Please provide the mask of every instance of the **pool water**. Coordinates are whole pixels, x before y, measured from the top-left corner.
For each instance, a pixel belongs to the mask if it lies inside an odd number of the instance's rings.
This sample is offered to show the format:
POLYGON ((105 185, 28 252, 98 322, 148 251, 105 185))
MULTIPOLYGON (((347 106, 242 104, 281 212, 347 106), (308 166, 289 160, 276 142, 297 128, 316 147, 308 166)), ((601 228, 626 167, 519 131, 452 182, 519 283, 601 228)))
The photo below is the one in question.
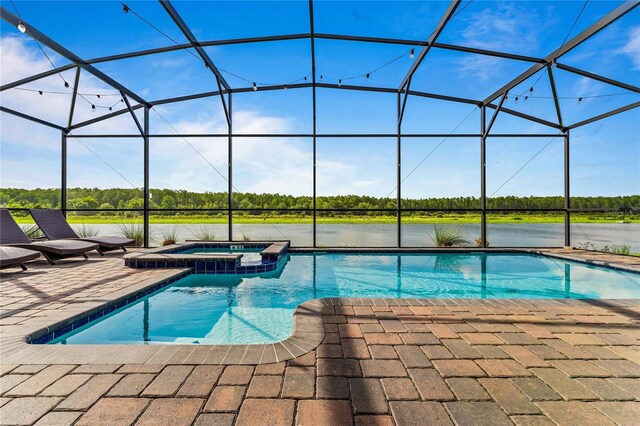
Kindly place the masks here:
POLYGON ((292 315, 296 306, 308 300, 324 297, 447 298, 551 298, 640 299, 640 275, 540 256, 520 254, 331 254, 290 254, 289 262, 278 271, 252 276, 192 274, 162 289, 51 342, 69 344, 155 344, 239 344, 275 342, 287 338, 292 333, 292 315))

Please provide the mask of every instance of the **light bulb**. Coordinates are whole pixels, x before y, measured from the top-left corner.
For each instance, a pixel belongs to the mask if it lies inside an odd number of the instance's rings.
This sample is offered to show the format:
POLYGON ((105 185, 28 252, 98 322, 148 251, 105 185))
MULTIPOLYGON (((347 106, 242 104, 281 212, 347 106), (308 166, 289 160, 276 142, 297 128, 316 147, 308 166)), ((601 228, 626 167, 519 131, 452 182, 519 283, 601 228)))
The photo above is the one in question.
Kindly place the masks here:
POLYGON ((414 54, 414 49, 411 49, 409 57, 411 58, 409 59, 414 59, 415 53, 414 54))
POLYGON ((578 104, 581 104, 583 99, 584 98, 580 97, 578 99, 578 104))
POLYGON ((340 83, 337 85, 341 86, 342 82, 342 78, 341 80, 340 78, 338 83, 340 83))
POLYGON ((19 23, 17 27, 18 28, 20 32, 25 33, 26 31, 26 25, 21 21, 19 21, 19 23))
POLYGON ((123 11, 125 14, 129 12, 130 10, 130 8, 125 4, 123 4, 123 11))
POLYGON ((253 86, 251 87, 253 87, 253 91, 257 91, 258 90, 257 86, 255 82, 253 82, 253 86))
POLYGON ((65 81, 64 84, 65 88, 69 88, 69 83, 65 81))
POLYGON ((43 95, 43 91, 39 90, 41 91, 38 91, 39 95, 43 95))

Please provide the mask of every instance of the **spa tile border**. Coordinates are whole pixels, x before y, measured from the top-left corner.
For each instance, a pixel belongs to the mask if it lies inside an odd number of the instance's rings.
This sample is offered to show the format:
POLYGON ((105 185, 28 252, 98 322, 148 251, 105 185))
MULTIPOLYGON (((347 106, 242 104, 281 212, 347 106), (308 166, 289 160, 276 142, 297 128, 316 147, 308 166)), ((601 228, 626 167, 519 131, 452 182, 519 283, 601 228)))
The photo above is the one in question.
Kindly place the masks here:
POLYGON ((196 274, 253 274, 271 272, 280 269, 288 260, 287 253, 290 245, 290 241, 260 242, 202 242, 188 241, 186 242, 152 249, 142 252, 130 253, 124 256, 125 267, 140 269, 191 268, 196 274), (251 249, 264 249, 260 252, 261 262, 241 262, 242 254, 221 254, 211 255, 182 253, 186 250, 195 249, 213 249, 228 248, 239 245, 251 249))

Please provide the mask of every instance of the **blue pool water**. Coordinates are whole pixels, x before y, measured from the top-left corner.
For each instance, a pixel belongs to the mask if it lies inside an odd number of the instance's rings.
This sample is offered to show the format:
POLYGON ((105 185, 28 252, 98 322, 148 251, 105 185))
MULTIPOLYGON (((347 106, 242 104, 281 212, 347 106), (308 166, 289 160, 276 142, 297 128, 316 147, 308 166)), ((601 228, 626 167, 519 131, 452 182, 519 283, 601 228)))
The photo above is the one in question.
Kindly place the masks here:
POLYGON ((295 306, 310 299, 326 297, 447 298, 604 298, 620 299, 640 298, 640 275, 533 255, 513 254, 317 254, 292 254, 284 267, 271 273, 249 276, 192 274, 160 290, 51 342, 71 344, 155 343, 198 344, 238 344, 275 342, 286 338, 292 333, 292 317, 295 306))

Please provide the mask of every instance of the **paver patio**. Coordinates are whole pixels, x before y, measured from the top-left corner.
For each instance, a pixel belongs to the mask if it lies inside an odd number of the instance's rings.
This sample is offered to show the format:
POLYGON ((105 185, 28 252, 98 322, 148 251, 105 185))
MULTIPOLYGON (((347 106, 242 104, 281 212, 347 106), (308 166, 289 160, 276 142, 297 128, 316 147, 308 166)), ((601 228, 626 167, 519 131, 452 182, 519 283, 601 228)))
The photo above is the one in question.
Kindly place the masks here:
MULTIPOLYGON (((164 424, 179 425, 274 424, 329 425, 492 424, 540 425, 553 424, 633 425, 640 416, 640 305, 639 301, 392 299, 322 299, 317 302, 323 343, 295 357, 286 346, 264 345, 262 354, 246 358, 252 347, 161 345, 131 348, 124 345, 53 346, 18 343, 16 337, 106 303, 176 272, 163 270, 137 270, 125 268, 119 255, 111 254, 104 258, 93 257, 87 261, 67 261, 54 268, 36 261, 26 273, 3 273, 0 289, 1 319, 0 424, 77 425, 164 424)), ((592 257, 598 261, 633 264, 636 259, 558 250, 554 255, 592 257)))

